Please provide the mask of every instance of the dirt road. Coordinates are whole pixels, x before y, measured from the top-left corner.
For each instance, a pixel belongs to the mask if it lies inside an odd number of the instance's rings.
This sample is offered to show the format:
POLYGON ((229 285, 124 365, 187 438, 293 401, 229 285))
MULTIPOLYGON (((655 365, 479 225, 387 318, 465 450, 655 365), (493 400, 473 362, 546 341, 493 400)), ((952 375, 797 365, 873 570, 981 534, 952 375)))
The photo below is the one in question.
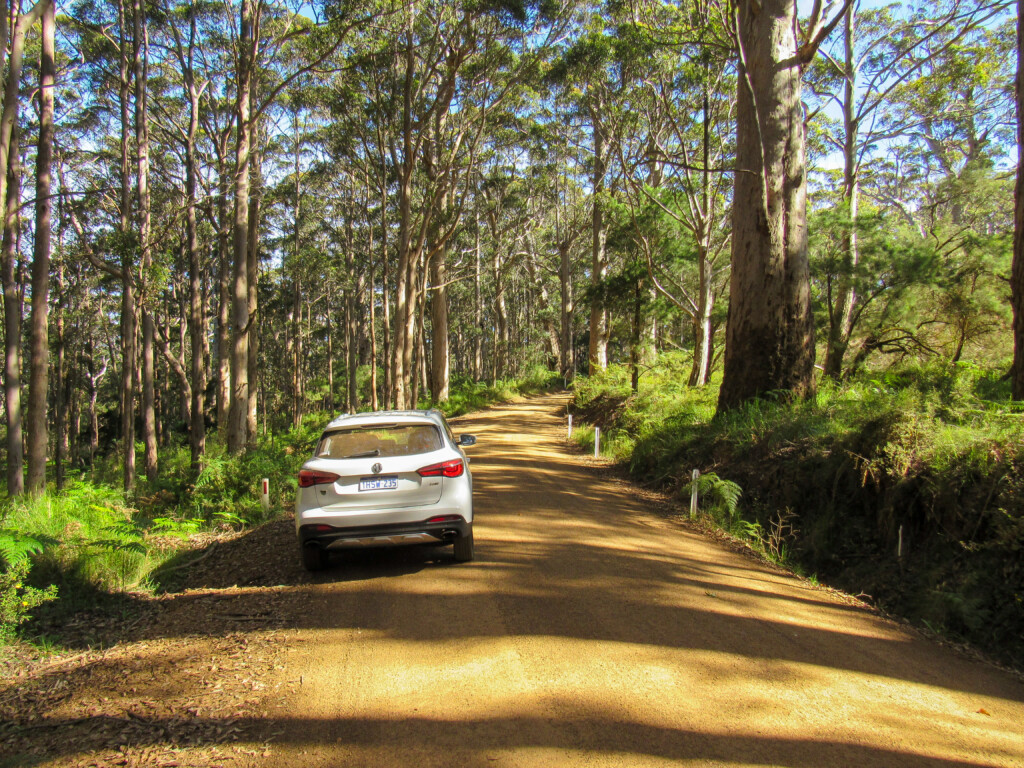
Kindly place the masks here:
POLYGON ((278 710, 283 741, 262 764, 278 766, 567 766, 698 765, 805 766, 1024 766, 1024 688, 991 668, 973 663, 794 578, 775 572, 652 513, 630 488, 566 453, 562 439, 564 400, 552 397, 498 409, 460 422, 455 430, 479 435, 473 455, 478 561, 465 567, 414 549, 342 563, 322 576, 309 624, 288 656, 284 674, 303 683, 278 710))
POLYGON ((475 486, 477 561, 456 565, 447 550, 411 549, 354 555, 315 577, 301 572, 287 520, 227 544, 198 566, 189 591, 168 598, 161 619, 123 651, 70 672, 64 666, 37 677, 41 704, 11 732, 29 750, 33 733, 54 736, 38 765, 234 765, 287 767, 398 766, 817 766, 1024 766, 1024 686, 1011 676, 938 646, 852 603, 733 551, 659 514, 635 490, 564 446, 564 398, 545 396, 458 421, 455 432, 475 433, 479 444, 470 450, 475 486))

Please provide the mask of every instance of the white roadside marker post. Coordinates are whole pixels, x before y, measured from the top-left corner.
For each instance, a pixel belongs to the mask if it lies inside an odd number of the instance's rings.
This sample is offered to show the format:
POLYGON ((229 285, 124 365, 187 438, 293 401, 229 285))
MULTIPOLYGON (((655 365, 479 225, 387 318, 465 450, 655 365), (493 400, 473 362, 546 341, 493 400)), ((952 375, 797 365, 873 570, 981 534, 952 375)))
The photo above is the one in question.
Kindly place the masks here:
POLYGON ((268 478, 263 478, 261 482, 261 501, 263 512, 268 513, 270 509, 269 480, 268 478))
POLYGON ((595 432, 594 455, 595 457, 599 457, 600 453, 600 428, 595 426, 595 432))
POLYGON ((571 440, 572 436, 573 428, 573 415, 569 413, 568 418, 568 422, 567 439, 571 440))
POLYGON ((692 471, 690 511, 690 519, 693 520, 696 516, 698 504, 698 480, 700 476, 700 472, 697 468, 692 471))

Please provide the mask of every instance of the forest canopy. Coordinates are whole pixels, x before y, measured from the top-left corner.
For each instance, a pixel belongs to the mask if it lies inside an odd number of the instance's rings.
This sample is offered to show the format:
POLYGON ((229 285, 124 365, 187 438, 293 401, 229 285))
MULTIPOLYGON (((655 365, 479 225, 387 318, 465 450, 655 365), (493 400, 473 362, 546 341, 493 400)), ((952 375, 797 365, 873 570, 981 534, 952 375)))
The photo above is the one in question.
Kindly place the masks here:
POLYGON ((664 350, 686 354, 690 387, 721 380, 720 410, 779 391, 807 397, 824 377, 837 382, 903 362, 941 360, 1021 372, 1014 360, 1014 233, 1016 20, 1006 2, 817 3, 800 19, 796 2, 534 2, 101 0, 8 2, 2 34, 6 86, 0 142, 5 220, 3 240, 7 488, 13 496, 114 456, 129 492, 142 472, 151 486, 161 477, 160 446, 188 442, 193 477, 202 470, 208 434, 238 455, 266 436, 300 425, 307 414, 445 403, 462 384, 521 377, 540 367, 568 380, 628 362, 634 383, 664 350))

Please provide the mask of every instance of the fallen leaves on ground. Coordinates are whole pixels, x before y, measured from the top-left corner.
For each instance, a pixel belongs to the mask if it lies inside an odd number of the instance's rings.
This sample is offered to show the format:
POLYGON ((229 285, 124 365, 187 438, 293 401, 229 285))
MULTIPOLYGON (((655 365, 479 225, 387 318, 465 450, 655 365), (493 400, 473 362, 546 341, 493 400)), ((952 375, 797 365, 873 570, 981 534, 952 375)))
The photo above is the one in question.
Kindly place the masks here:
POLYGON ((254 741, 253 726, 274 702, 274 671, 279 667, 295 621, 312 598, 295 552, 290 520, 280 520, 246 533, 218 540, 217 551, 184 573, 181 591, 156 596, 130 595, 133 611, 112 617, 100 611, 83 611, 55 630, 65 650, 48 656, 23 645, 0 663, 0 763, 12 757, 31 761, 31 765, 85 768, 96 766, 154 766, 171 767, 231 765, 265 753, 271 745, 254 741), (100 647, 88 648, 100 637, 100 647))

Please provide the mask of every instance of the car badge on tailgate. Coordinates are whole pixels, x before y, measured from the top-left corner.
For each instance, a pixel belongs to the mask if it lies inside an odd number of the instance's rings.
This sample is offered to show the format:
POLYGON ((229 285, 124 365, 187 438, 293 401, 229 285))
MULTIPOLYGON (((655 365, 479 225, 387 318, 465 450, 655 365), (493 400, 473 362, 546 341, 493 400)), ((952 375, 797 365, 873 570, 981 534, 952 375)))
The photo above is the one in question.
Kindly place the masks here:
POLYGON ((382 465, 379 463, 374 463, 371 468, 371 471, 375 474, 379 474, 382 470, 382 465))

